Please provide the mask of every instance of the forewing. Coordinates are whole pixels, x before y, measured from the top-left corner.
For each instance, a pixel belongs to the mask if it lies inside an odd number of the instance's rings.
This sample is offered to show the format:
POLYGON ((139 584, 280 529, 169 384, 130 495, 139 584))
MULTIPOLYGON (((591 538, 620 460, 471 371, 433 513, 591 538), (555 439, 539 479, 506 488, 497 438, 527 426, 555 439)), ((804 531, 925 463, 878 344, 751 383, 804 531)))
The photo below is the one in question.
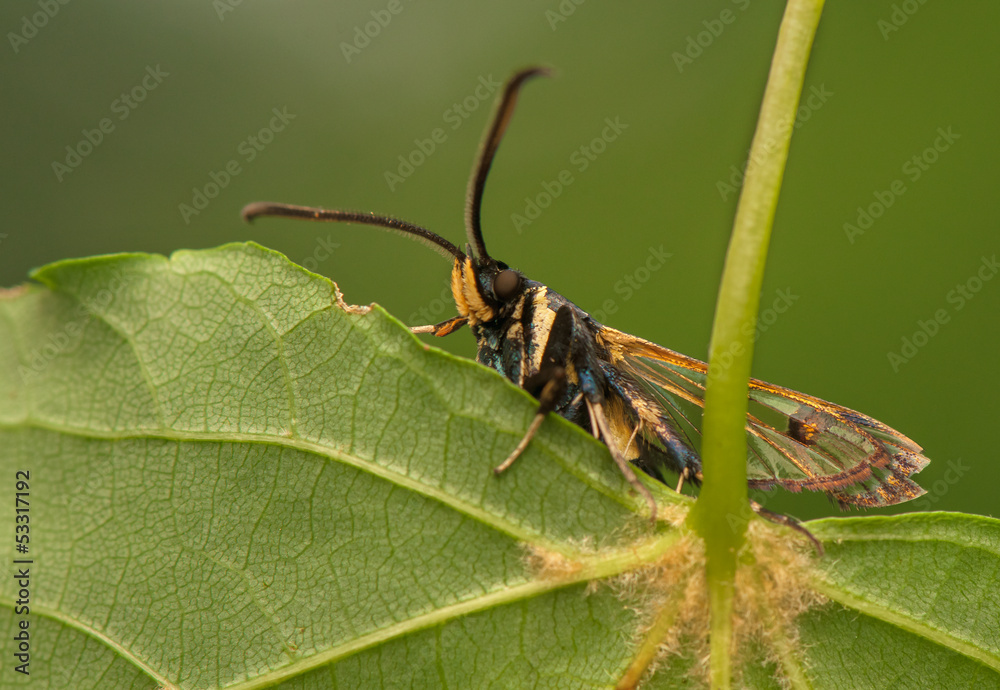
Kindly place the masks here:
MULTIPOLYGON (((749 382, 750 411, 747 417, 748 477, 751 488, 768 489, 778 485, 795 492, 803 490, 824 491, 844 506, 887 506, 910 500, 926 492, 908 477, 923 468, 929 461, 916 443, 893 429, 865 415, 833 403, 752 378, 749 382)), ((707 368, 706 363, 613 329, 602 327, 598 337, 607 349, 610 361, 641 381, 685 433, 693 446, 700 449, 700 422, 707 368)))

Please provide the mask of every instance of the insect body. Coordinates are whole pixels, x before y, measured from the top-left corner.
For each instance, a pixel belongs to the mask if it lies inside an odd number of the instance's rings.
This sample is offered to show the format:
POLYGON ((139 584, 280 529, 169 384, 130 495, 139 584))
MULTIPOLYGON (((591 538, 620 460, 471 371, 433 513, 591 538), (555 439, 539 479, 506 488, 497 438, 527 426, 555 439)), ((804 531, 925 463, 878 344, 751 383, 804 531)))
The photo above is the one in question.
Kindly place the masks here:
MULTIPOLYGON (((468 243, 463 251, 446 239, 420 226, 376 214, 312 208, 265 202, 251 204, 243 209, 243 217, 278 216, 372 225, 418 239, 452 261, 451 289, 459 316, 438 324, 411 328, 415 332, 444 336, 467 324, 478 342, 477 358, 532 394, 539 402, 539 410, 522 440, 496 471, 506 470, 526 447, 548 413, 555 412, 603 439, 624 476, 647 500, 653 520, 657 511, 650 491, 634 476, 633 464, 666 483, 666 470, 696 484, 703 478, 697 446, 707 364, 599 323, 568 299, 493 258, 486 250, 480 223, 481 202, 487 175, 524 82, 547 71, 539 67, 519 71, 507 82, 470 179, 466 215, 468 243)), ((823 491, 842 506, 890 506, 919 496, 925 492, 909 478, 929 463, 918 445, 895 430, 861 413, 782 387, 751 379, 748 394, 754 406, 747 418, 748 475, 751 488, 823 491)))

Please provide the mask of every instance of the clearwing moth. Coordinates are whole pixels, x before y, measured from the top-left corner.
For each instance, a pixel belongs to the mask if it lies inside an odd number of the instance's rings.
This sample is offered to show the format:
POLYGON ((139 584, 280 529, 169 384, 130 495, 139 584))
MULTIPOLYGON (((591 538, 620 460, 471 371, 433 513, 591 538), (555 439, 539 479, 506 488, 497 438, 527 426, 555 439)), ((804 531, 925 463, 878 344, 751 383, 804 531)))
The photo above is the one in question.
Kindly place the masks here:
MULTIPOLYGON (((477 341, 477 361, 498 371, 538 400, 538 411, 520 442, 494 470, 497 474, 509 468, 529 444, 547 414, 554 411, 604 441, 623 476, 647 502, 651 520, 656 520, 656 504, 649 489, 636 478, 633 465, 667 484, 666 470, 679 475, 678 490, 686 480, 699 485, 703 474, 698 453, 707 364, 602 324, 561 295, 489 255, 481 228, 481 204, 487 176, 523 85, 533 77, 550 73, 546 68, 532 67, 515 73, 503 89, 469 181, 465 219, 468 242, 464 251, 434 232, 408 222, 376 214, 262 202, 248 204, 241 213, 247 222, 264 215, 370 225, 420 240, 452 262, 451 287, 458 315, 439 324, 413 327, 412 332, 444 336, 467 324, 477 341)), ((749 379, 750 410, 746 422, 749 488, 823 491, 843 508, 886 506, 908 501, 926 492, 909 478, 929 463, 918 444, 888 426, 859 412, 763 381, 749 379)), ((752 501, 753 508, 764 516, 808 533, 791 518, 774 514, 752 501)))

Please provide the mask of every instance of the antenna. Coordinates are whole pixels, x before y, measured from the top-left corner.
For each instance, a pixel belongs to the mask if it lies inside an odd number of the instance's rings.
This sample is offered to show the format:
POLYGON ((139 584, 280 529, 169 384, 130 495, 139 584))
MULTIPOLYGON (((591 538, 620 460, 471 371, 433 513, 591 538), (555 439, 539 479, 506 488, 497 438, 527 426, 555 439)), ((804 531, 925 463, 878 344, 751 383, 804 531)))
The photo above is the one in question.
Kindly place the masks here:
POLYGON ((521 88, 526 81, 536 76, 549 76, 552 71, 544 67, 530 67, 517 72, 507 83, 482 145, 468 186, 466 208, 466 227, 468 238, 480 260, 493 262, 486 249, 481 228, 481 206, 486 179, 497 150, 512 115, 521 88))
POLYGON ((271 202, 254 202, 244 207, 240 214, 246 222, 251 222, 257 218, 267 216, 297 218, 321 222, 337 222, 370 225, 394 232, 417 240, 428 246, 446 258, 453 258, 460 261, 465 258, 465 254, 449 241, 433 232, 420 226, 401 220, 368 212, 361 212, 338 210, 331 210, 271 202))

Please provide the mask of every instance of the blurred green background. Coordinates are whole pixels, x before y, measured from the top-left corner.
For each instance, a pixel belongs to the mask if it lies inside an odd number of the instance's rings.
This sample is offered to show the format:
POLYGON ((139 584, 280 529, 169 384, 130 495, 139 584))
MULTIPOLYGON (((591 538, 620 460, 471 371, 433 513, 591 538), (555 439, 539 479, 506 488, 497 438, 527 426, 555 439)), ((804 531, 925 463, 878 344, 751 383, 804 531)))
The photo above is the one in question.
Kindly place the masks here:
MULTIPOLYGON (((700 2, 389 2, 283 2, 59 3, 43 0, 2 4, 0 20, 8 44, 2 49, 0 285, 20 284, 30 269, 61 258, 125 251, 160 252, 254 239, 337 281, 350 302, 377 302, 411 325, 449 317, 448 264, 416 243, 364 228, 269 220, 247 227, 237 216, 244 203, 261 200, 372 210, 409 219, 462 243, 465 184, 495 93, 493 84, 526 64, 551 64, 559 75, 527 86, 486 188, 484 223, 491 252, 621 329, 704 359, 725 247, 783 4, 752 0, 700 2), (511 220, 566 169, 572 180, 529 225, 511 220), (440 127, 439 144, 402 181, 385 178, 440 127), (610 143, 580 152, 603 133, 606 118, 625 126, 610 143)), ((930 494, 898 509, 946 509, 996 515, 999 471, 996 448, 1000 279, 995 279, 1000 213, 997 190, 1000 52, 996 40, 1000 4, 985 1, 959 2, 829 2, 817 38, 779 206, 761 305, 783 309, 763 312, 754 375, 867 412, 918 440, 934 462, 917 478, 930 494)), ((767 505, 805 518, 837 513, 824 497, 775 494, 767 505)), ((434 343, 468 357, 475 353, 467 330, 434 343)))

